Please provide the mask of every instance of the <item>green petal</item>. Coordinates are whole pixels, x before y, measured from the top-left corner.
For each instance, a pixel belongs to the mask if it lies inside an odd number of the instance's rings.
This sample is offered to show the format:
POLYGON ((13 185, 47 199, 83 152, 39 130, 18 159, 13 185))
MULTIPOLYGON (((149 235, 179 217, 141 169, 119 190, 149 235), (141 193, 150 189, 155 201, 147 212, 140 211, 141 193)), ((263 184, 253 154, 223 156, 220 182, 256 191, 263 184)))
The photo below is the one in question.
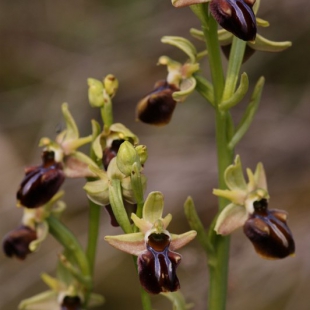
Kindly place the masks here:
POLYGON ((237 190, 239 189, 233 190, 228 190, 214 189, 213 192, 214 195, 225 198, 231 201, 235 204, 241 205, 244 203, 246 196, 246 192, 243 190, 237 190))
POLYGON ((141 232, 137 232, 139 233, 133 233, 114 236, 105 236, 105 241, 106 241, 112 246, 124 252, 134 255, 138 256, 145 248, 144 234, 141 232))
POLYGON ((262 163, 258 163, 254 174, 255 181, 257 185, 257 187, 265 190, 268 191, 267 186, 267 181, 265 171, 262 163))
POLYGON ((162 218, 162 216, 164 205, 164 198, 162 193, 157 191, 155 192, 151 192, 148 196, 145 202, 143 209, 143 219, 153 224, 157 221, 157 220, 162 218))
POLYGON ((244 177, 242 169, 241 159, 240 158, 238 154, 235 159, 235 163, 234 164, 229 166, 225 171, 225 175, 224 175, 226 184, 230 190, 242 190, 246 191, 247 187, 244 177))
POLYGON ((248 214, 245 207, 231 203, 223 209, 216 221, 215 230, 217 234, 226 235, 230 234, 232 232, 236 229, 243 226, 248 217, 248 214))
POLYGON ((196 62, 197 51, 194 45, 188 40, 182 37, 174 36, 163 36, 160 42, 172 45, 178 48, 184 52, 189 58, 192 64, 196 62))
POLYGON ((37 235, 37 239, 33 241, 29 244, 29 248, 32 252, 36 251, 41 244, 46 238, 49 230, 46 221, 42 221, 44 222, 38 223, 36 229, 37 235))
POLYGON ((172 96, 174 100, 178 101, 179 102, 184 101, 187 97, 189 95, 195 90, 196 84, 196 79, 193 77, 192 77, 182 80, 180 87, 181 90, 179 91, 173 92, 172 96))
POLYGON ((258 34, 257 33, 256 38, 254 43, 248 42, 247 44, 252 48, 259 51, 272 52, 280 52, 286 49, 291 46, 292 46, 292 43, 289 41, 278 42, 269 40, 258 34))

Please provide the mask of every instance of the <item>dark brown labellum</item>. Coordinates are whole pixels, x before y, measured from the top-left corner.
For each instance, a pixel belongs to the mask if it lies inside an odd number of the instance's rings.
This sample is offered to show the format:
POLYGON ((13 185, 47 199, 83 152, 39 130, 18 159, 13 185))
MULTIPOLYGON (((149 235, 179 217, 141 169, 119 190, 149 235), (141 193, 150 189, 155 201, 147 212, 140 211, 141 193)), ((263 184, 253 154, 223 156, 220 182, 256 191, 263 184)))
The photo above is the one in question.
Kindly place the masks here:
POLYGON ((42 165, 33 167, 26 168, 25 172, 26 172, 25 176, 20 185, 20 187, 17 193, 17 199, 21 205, 30 208, 36 208, 41 206, 48 202, 57 192, 64 181, 65 177, 62 167, 61 163, 57 163, 54 159, 54 152, 44 151, 42 157, 43 161, 42 165))
POLYGON ((176 86, 169 84, 165 81, 160 81, 156 83, 154 90, 140 101, 137 106, 136 111, 137 118, 141 121, 145 123, 159 126, 168 124, 170 121, 174 110, 176 105, 176 101, 172 97, 173 92, 180 90, 176 86))
POLYGON ((37 239, 37 235, 35 231, 29 227, 25 226, 21 226, 16 229, 10 232, 4 237, 2 245, 4 253, 7 255, 5 256, 11 257, 15 256, 19 259, 24 260, 28 254, 32 253, 29 249, 29 244, 33 241, 37 239))
POLYGON ((212 0, 210 3, 210 10, 213 16, 222 27, 244 41, 251 41, 255 39, 257 30, 256 21, 255 15, 252 9, 252 7, 255 1, 243 0, 212 0))
POLYGON ((295 245, 292 234, 286 223, 287 213, 281 210, 267 210, 267 201, 264 199, 254 203, 254 207, 255 211, 246 222, 243 228, 246 235, 251 241, 253 244, 257 253, 263 257, 269 259, 275 259, 284 258, 295 253, 295 245))
POLYGON ((179 281, 176 274, 176 269, 181 260, 181 256, 177 253, 173 252, 169 250, 169 243, 170 245, 169 237, 164 234, 153 234, 149 237, 149 241, 147 245, 147 250, 138 257, 138 267, 140 283, 148 293, 157 294, 164 292, 172 292, 178 290, 180 287, 179 281), (159 250, 155 250, 152 246, 153 246, 159 250))
POLYGON ((77 296, 65 296, 65 297, 61 306, 61 310, 82 310, 81 299, 77 296))

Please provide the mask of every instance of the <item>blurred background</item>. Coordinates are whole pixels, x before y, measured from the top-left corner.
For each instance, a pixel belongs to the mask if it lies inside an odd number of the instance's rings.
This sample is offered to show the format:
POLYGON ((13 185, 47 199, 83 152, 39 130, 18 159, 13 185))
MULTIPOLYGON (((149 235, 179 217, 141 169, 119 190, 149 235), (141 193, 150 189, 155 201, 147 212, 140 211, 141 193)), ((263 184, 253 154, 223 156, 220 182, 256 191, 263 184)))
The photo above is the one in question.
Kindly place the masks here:
MULTIPOLYGON (((1 237, 19 225, 23 211, 15 207, 15 195, 26 166, 40 163, 39 139, 44 135, 53 138, 63 122, 60 110, 61 102, 67 102, 83 136, 91 133, 90 118, 99 119, 98 111, 88 106, 86 78, 91 77, 99 79, 112 72, 120 80, 120 88, 114 100, 115 121, 123 123, 140 137, 140 143, 148 145, 149 157, 145 170, 148 180, 147 192, 158 190, 165 194, 165 211, 173 214, 174 219, 169 230, 175 233, 182 233, 189 229, 183 211, 183 204, 188 195, 192 196, 205 226, 209 225, 216 212, 216 198, 210 193, 217 185, 217 176, 213 110, 195 93, 186 102, 178 105, 170 124, 162 128, 151 127, 135 121, 135 107, 137 102, 153 88, 153 84, 166 76, 166 68, 155 66, 160 55, 167 55, 182 62, 186 60, 184 55, 171 46, 160 44, 160 38, 165 35, 181 35, 190 39, 189 31, 191 27, 199 28, 199 22, 188 8, 174 9, 169 0, 74 0, 17 0, 13 1, 1 0, 0 5, 0 230, 1 237)), ((227 310, 251 309, 256 310, 306 310, 310 308, 309 284, 310 272, 310 137, 310 69, 310 24, 304 13, 310 9, 309 1, 304 0, 263 1, 258 16, 269 21, 272 26, 258 31, 272 40, 291 40, 294 46, 281 53, 257 53, 243 66, 250 78, 251 88, 261 75, 266 76, 266 83, 258 113, 249 131, 235 151, 241 155, 244 166, 254 169, 258 161, 263 161, 267 172, 271 208, 283 209, 289 212, 289 224, 296 241, 296 256, 277 261, 266 261, 256 255, 251 244, 240 230, 232 235, 228 304, 227 310)), ((95 291, 104 295, 107 303, 97 309, 141 309, 138 280, 130 256, 108 246, 103 239, 105 235, 122 233, 119 229, 110 227, 107 215, 103 210, 95 278, 95 291)), ((38 275, 44 271, 54 275, 57 254, 61 252, 61 248, 50 236, 37 253, 31 255, 23 262, 0 255, 0 310, 15 310, 21 300, 48 289, 38 275)), ((184 256, 178 272, 182 290, 188 301, 194 303, 194 310, 206 309, 208 274, 205 257, 196 240, 179 251, 184 256)), ((65 200, 68 206, 62 219, 85 246, 87 237, 88 204, 83 189, 84 180, 67 180, 63 187, 66 191, 65 200)), ((171 305, 163 297, 153 296, 153 309, 171 309, 171 305)), ((235 120, 240 119, 244 104, 234 109, 235 120)), ((202 50, 203 43, 191 39, 202 50)))

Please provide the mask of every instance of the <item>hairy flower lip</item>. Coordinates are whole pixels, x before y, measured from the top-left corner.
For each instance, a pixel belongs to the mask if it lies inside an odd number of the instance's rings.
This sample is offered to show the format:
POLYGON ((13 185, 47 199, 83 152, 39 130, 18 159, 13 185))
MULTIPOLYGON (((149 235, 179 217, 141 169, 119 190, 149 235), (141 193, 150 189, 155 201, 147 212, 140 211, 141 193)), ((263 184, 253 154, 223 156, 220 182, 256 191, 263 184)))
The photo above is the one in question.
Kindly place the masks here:
POLYGON ((172 84, 169 84, 166 80, 161 80, 156 83, 153 91, 151 92, 141 100, 139 102, 136 109, 136 113, 137 119, 145 123, 160 126, 168 124, 170 121, 177 102, 173 99, 172 94, 177 91, 179 91, 179 88, 172 84))
POLYGON ((239 38, 245 41, 252 41, 255 39, 257 30, 256 21, 255 15, 252 9, 253 1, 235 0, 212 0, 210 3, 210 10, 212 14, 217 21, 223 28, 232 33, 239 38))
POLYGON ((51 199, 59 189, 65 179, 65 175, 63 171, 62 164, 55 161, 54 158, 54 152, 50 151, 44 151, 42 157, 43 163, 39 166, 29 167, 25 169, 25 176, 20 185, 20 187, 17 193, 17 199, 20 205, 29 208, 35 208, 39 207, 43 205, 51 199))
POLYGON ((261 199, 263 200, 254 202, 254 212, 245 223, 243 228, 245 235, 249 238, 258 254, 267 259, 281 259, 294 254, 295 250, 295 243, 291 232, 286 221, 287 213, 281 210, 273 209, 268 211, 268 204, 266 199, 261 199))
POLYGON ((25 259, 27 255, 31 253, 31 251, 29 248, 29 244, 33 241, 37 239, 37 235, 36 231, 27 226, 21 225, 21 226, 11 231, 4 237, 2 245, 4 253, 9 257, 13 257, 14 256, 19 259, 23 260, 25 259))

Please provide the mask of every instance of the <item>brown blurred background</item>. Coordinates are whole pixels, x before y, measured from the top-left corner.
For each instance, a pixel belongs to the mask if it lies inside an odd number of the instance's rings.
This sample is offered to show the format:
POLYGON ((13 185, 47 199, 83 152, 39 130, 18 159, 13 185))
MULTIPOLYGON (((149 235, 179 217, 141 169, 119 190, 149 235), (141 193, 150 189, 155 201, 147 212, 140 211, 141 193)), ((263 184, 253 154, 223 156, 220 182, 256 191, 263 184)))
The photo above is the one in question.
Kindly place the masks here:
MULTIPOLYGON (((100 79, 108 73, 114 73, 120 80, 120 89, 114 100, 115 120, 131 128, 140 138, 141 143, 148 145, 149 157, 145 171, 148 178, 148 191, 159 190, 165 194, 166 213, 173 212, 174 219, 170 228, 172 232, 181 233, 189 229, 183 213, 183 204, 188 194, 193 197, 205 225, 209 224, 216 211, 216 200, 211 193, 217 182, 213 110, 195 93, 183 104, 179 104, 169 125, 162 128, 150 127, 134 121, 134 111, 137 101, 152 89, 154 82, 165 77, 165 68, 156 66, 158 57, 165 54, 183 62, 185 56, 172 47, 161 44, 159 39, 164 35, 182 35, 190 38, 188 31, 190 27, 199 27, 199 23, 188 8, 174 9, 169 0, 91 0, 52 0, 13 1, 1 0, 0 5, 0 205, 0 237, 19 225, 22 211, 15 207, 15 194, 23 173, 23 166, 40 163, 40 151, 37 147, 40 137, 47 136, 53 138, 62 121, 60 106, 62 102, 67 101, 83 136, 91 133, 90 118, 99 118, 98 111, 88 106, 86 78, 91 77, 100 79)), ((310 138, 310 91, 309 87, 310 73, 310 24, 306 14, 310 8, 307 0, 262 1, 259 16, 270 21, 271 25, 268 29, 260 29, 260 33, 273 40, 293 40, 292 48, 279 54, 256 53, 243 68, 249 75, 252 88, 259 76, 264 75, 267 81, 259 111, 252 126, 236 150, 242 157, 244 166, 254 169, 257 162, 262 160, 267 172, 269 189, 271 196, 270 207, 284 209, 290 213, 289 224, 294 234, 297 248, 295 257, 277 261, 266 261, 258 257, 241 230, 232 235, 228 310, 310 310, 309 280, 310 276, 310 138)), ((104 295, 107 303, 97 309, 140 309, 139 286, 131 258, 105 244, 103 237, 108 234, 119 234, 121 230, 110 227, 107 217, 103 210, 95 278, 95 291, 104 295)), ((46 271, 53 276, 57 255, 62 249, 50 236, 37 253, 31 255, 23 262, 9 259, 0 253, 0 310, 15 310, 20 300, 47 289, 38 274, 46 271)), ((197 310, 206 309, 206 299, 208 272, 205 265, 206 259, 196 240, 182 250, 183 260, 178 272, 183 292, 189 302, 193 302, 197 310)), ((87 200, 82 189, 83 180, 67 180, 65 184, 67 208, 63 219, 85 246, 87 236, 87 200)), ((171 305, 162 297, 154 296, 153 309, 171 309, 171 305)), ((240 119, 244 105, 234 109, 235 120, 240 119)), ((201 42, 196 42, 198 47, 202 48, 201 42)))

